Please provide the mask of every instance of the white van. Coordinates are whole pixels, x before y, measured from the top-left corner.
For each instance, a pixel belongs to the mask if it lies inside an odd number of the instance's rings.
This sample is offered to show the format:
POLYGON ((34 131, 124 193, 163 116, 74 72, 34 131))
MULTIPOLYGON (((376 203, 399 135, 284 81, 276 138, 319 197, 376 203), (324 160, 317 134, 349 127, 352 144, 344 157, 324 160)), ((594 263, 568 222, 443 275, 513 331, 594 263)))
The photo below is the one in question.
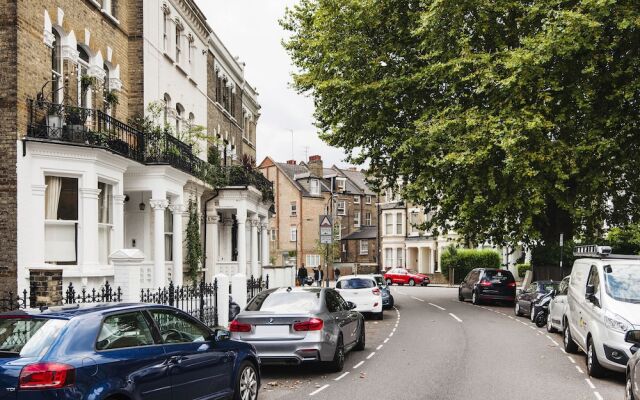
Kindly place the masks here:
POLYGON ((567 320, 564 326, 564 349, 570 353, 576 353, 580 347, 587 355, 587 367, 589 375, 595 377, 602 376, 605 369, 623 372, 631 355, 631 345, 625 341, 626 331, 640 329, 640 256, 611 255, 611 248, 604 246, 578 246, 574 254, 579 258, 575 261, 572 269, 567 297, 568 301, 567 320))

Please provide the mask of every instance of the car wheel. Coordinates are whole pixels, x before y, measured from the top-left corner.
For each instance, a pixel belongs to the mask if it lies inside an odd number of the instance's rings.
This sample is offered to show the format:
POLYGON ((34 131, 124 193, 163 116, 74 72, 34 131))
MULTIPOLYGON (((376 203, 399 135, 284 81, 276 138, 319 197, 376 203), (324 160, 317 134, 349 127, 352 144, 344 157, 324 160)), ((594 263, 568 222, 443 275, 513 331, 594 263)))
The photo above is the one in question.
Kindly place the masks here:
POLYGON ((361 323, 361 331, 356 345, 353 349, 357 351, 362 351, 365 349, 366 341, 366 336, 364 320, 361 323))
POLYGON ((547 321, 546 328, 547 332, 551 333, 555 333, 557 331, 556 328, 554 328, 552 324, 552 320, 550 314, 548 314, 547 317, 547 321))
POLYGON ((472 293, 472 304, 477 305, 481 304, 480 303, 480 300, 476 290, 475 289, 472 293))
POLYGON ((340 372, 344 369, 345 355, 343 340, 342 335, 340 335, 337 342, 336 349, 334 355, 333 360, 328 363, 328 369, 332 372, 340 372))
POLYGON ((523 315, 521 310, 520 305, 518 301, 516 301, 515 304, 514 311, 515 315, 519 317, 523 315))
POLYGON ((458 296, 458 300, 462 302, 466 301, 465 300, 461 293, 461 290, 459 290, 458 296))
POLYGON ((539 311, 536 317, 535 322, 536 326, 539 328, 541 328, 548 324, 547 323, 548 318, 547 313, 543 310, 541 311, 539 311))
POLYGON ((604 368, 601 365, 598 360, 596 351, 594 347, 593 339, 590 336, 587 343, 587 367, 588 375, 592 377, 599 378, 604 376, 605 372, 604 368))
POLYGON ((392 295, 390 295, 389 306, 390 309, 393 308, 395 303, 394 304, 394 299, 392 295))
POLYGON ((392 286, 393 283, 391 279, 387 279, 386 282, 388 286, 392 286))
POLYGON ((258 392, 259 388, 258 383, 258 375, 255 367, 250 361, 244 361, 241 365, 237 379, 234 396, 234 400, 256 400, 258 396, 258 392))
POLYGON ((415 282, 414 279, 410 279, 409 281, 409 285, 411 286, 415 286, 415 282))
POLYGON ((578 352, 578 348, 572 337, 568 323, 566 323, 563 332, 563 341, 564 349, 567 353, 571 353, 574 354, 578 352))
POLYGON ((631 372, 627 370, 626 377, 626 385, 625 396, 625 400, 635 400, 635 397, 633 393, 633 389, 631 377, 631 372))

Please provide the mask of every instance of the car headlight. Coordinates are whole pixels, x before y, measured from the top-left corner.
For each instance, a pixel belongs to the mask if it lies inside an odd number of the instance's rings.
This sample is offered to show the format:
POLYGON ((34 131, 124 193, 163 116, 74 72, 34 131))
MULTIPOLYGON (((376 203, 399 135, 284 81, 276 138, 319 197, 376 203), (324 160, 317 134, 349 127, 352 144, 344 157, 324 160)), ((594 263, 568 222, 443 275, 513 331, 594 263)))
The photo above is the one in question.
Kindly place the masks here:
POLYGON ((626 320, 618 315, 613 313, 607 312, 604 316, 604 322, 606 327, 615 331, 623 333, 627 332, 633 326, 626 320))

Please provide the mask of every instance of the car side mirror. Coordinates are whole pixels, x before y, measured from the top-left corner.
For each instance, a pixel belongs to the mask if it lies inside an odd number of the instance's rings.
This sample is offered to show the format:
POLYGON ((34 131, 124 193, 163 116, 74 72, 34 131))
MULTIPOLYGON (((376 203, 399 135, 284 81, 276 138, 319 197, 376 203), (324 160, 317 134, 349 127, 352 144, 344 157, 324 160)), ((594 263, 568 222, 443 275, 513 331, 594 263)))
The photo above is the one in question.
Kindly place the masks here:
POLYGON ((231 335, 230 332, 224 329, 215 329, 213 337, 214 337, 214 341, 219 342, 226 341, 231 339, 231 335))
POLYGON ((347 306, 348 310, 352 310, 356 308, 357 307, 356 304, 350 301, 347 301, 347 306))
POLYGON ((640 330, 631 330, 626 333, 625 340, 627 342, 635 345, 636 346, 640 346, 640 330))
POLYGON ((585 298, 590 301, 593 301, 595 298, 594 293, 595 295, 595 289, 594 285, 587 285, 586 289, 585 298))

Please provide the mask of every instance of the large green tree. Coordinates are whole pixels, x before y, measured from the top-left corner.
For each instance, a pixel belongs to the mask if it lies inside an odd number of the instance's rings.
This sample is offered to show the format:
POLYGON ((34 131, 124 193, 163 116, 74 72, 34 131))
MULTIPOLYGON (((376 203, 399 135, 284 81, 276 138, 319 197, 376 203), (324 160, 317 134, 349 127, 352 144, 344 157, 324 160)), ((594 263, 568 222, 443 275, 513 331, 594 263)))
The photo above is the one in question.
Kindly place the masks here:
POLYGON ((432 225, 444 230, 454 229, 472 241, 491 240, 496 243, 555 241, 561 232, 569 239, 575 236, 598 237, 604 220, 611 224, 626 224, 640 217, 640 128, 640 6, 637 0, 455 0, 301 0, 298 5, 288 10, 281 23, 291 34, 284 44, 298 69, 294 76, 294 87, 315 99, 317 125, 327 143, 345 149, 353 162, 368 162, 372 175, 381 186, 403 182, 402 195, 433 213, 432 225))

